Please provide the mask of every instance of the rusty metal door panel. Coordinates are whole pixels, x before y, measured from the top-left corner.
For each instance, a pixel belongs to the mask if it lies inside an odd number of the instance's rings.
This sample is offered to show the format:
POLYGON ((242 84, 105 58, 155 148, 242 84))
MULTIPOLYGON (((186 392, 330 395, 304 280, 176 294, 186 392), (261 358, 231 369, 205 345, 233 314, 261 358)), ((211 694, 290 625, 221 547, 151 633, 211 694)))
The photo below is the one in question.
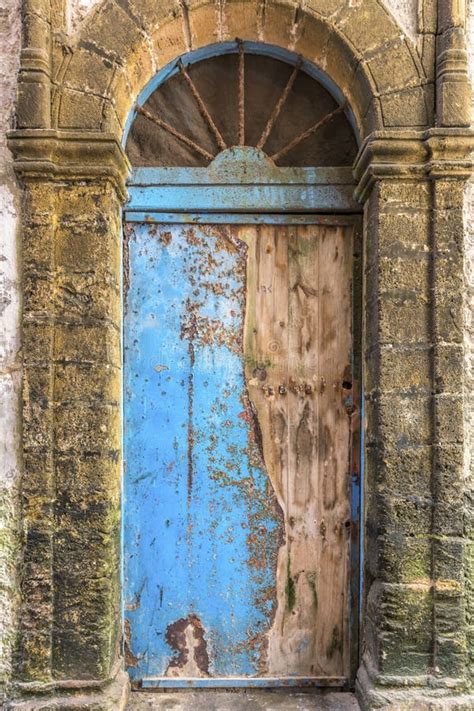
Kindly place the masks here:
POLYGON ((125 250, 124 405, 125 466, 124 511, 126 661, 133 680, 146 686, 184 684, 204 685, 342 683, 349 675, 350 455, 350 420, 346 408, 351 382, 351 228, 324 226, 149 225, 136 223, 128 226, 125 250))

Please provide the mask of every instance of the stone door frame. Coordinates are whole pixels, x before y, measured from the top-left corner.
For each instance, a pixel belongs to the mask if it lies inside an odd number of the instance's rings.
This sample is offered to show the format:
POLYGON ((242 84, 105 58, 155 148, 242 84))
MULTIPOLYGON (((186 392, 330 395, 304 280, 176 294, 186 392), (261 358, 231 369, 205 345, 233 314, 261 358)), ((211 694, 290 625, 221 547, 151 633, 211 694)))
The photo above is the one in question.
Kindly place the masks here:
POLYGON ((22 560, 18 642, 11 692, 13 708, 51 708, 52 698, 63 708, 119 709, 125 705, 129 679, 123 671, 120 606, 121 378, 120 326, 121 217, 130 166, 120 144, 124 125, 136 97, 158 68, 180 53, 237 36, 293 49, 324 69, 351 106, 362 142, 353 169, 357 198, 364 208, 364 261, 366 465, 366 545, 363 656, 357 679, 358 696, 366 706, 452 701, 460 708, 469 704, 472 597, 472 544, 465 522, 467 488, 463 468, 463 190, 471 171, 472 134, 468 128, 469 86, 462 47, 463 23, 456 3, 442 0, 437 23, 438 46, 436 72, 401 33, 393 19, 377 0, 308 2, 304 10, 290 2, 267 2, 264 17, 258 0, 229 0, 219 16, 213 4, 191 0, 176 7, 167 2, 99 3, 71 47, 62 42, 60 12, 46 0, 26 0, 16 128, 8 138, 24 193, 22 219, 23 307, 22 325, 23 393, 22 560), (436 82, 436 122, 433 91, 436 82))

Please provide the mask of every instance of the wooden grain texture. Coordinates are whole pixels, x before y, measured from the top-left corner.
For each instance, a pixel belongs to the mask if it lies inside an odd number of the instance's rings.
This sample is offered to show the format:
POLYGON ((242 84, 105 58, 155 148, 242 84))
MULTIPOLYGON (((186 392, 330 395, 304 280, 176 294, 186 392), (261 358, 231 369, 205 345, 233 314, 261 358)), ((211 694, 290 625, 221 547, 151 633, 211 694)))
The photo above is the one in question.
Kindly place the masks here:
POLYGON ((348 616, 350 517, 350 446, 351 350, 352 346, 351 321, 352 228, 329 226, 273 226, 235 228, 238 237, 248 244, 247 299, 245 338, 245 371, 250 400, 255 408, 266 468, 284 515, 285 539, 279 551, 276 582, 276 610, 272 627, 268 635, 267 673, 288 676, 343 676, 348 674, 349 654, 348 616))

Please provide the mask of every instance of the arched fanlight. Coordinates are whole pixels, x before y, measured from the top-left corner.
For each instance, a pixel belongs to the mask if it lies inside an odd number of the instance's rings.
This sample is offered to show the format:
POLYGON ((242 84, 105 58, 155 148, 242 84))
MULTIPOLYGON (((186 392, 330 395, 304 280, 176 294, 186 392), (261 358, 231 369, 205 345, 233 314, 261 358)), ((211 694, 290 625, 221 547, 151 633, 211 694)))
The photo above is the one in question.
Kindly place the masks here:
MULTIPOLYGON (((254 54, 247 55, 245 43, 237 38, 235 45, 236 66, 226 74, 227 91, 233 90, 237 118, 236 125, 223 130, 224 114, 233 111, 230 107, 216 115, 215 96, 206 96, 193 74, 200 65, 209 65, 210 59, 191 65, 178 60, 176 77, 180 80, 180 96, 175 101, 188 105, 188 113, 192 112, 190 100, 203 121, 184 121, 185 108, 170 118, 166 116, 166 110, 174 102, 159 95, 160 86, 143 105, 138 104, 134 107, 137 116, 127 143, 127 150, 134 165, 207 165, 221 152, 233 146, 251 146, 264 151, 278 165, 319 165, 313 139, 319 137, 320 147, 332 142, 322 165, 350 165, 356 153, 356 142, 345 113, 345 104, 339 105, 319 83, 302 72, 303 60, 297 57, 284 83, 277 88, 279 92, 270 106, 254 106, 248 100, 246 94, 246 72, 248 56, 252 56, 254 80, 271 82, 284 65, 280 60, 271 60, 276 66, 272 68, 268 79, 263 70, 259 73, 254 54), (161 162, 160 157, 165 151, 159 149, 165 139, 150 135, 150 128, 144 128, 143 123, 134 128, 140 117, 187 151, 187 157, 179 159, 179 149, 175 151, 177 163, 161 162), (305 98, 314 93, 316 103, 319 96, 323 111, 314 116, 314 105, 301 109, 301 97, 305 98), (265 121, 258 134, 245 129, 254 122, 254 114, 261 118, 260 114, 266 113, 265 121), (295 94, 295 87, 302 74, 310 84, 295 94), (285 124, 284 141, 275 139, 283 120, 285 124), (305 127, 298 126, 304 113, 306 121, 305 127), (333 136, 328 133, 330 127, 334 127, 333 136), (195 154, 196 164, 188 153, 195 154), (154 142, 158 142, 155 150, 150 146, 154 142), (304 153, 308 146, 308 158, 304 153), (206 127, 204 134, 201 123, 206 127), (155 163, 151 154, 155 154, 155 163)), ((274 85, 282 83, 280 75, 274 85)))

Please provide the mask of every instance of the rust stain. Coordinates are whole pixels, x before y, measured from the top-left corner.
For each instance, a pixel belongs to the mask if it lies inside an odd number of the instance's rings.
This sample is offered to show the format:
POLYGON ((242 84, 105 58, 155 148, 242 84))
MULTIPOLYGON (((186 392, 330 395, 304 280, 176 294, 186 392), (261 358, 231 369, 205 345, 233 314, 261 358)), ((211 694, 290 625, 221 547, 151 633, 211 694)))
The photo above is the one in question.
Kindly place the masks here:
POLYGON ((159 236, 161 241, 165 246, 169 245, 172 239, 172 233, 169 231, 161 231, 159 236))
POLYGON ((124 624, 124 645, 125 663, 126 667, 137 667, 140 661, 138 657, 134 655, 131 649, 131 632, 130 621, 127 619, 125 619, 124 624))
POLYGON ((190 318, 186 322, 182 324, 181 334, 181 338, 188 340, 189 367, 188 382, 188 418, 187 441, 187 494, 188 506, 191 502, 193 482, 193 459, 194 437, 193 419, 194 411, 194 381, 195 349, 194 342, 196 334, 196 316, 191 310, 191 304, 189 298, 187 301, 187 309, 190 314, 190 318))
POLYGON ((126 298, 130 285, 130 253, 129 244, 130 238, 133 232, 133 227, 127 222, 124 227, 123 234, 122 259, 123 265, 123 296, 126 310, 127 302, 126 298))
POLYGON ((181 618, 167 627, 165 639, 167 643, 175 653, 167 668, 166 675, 174 677, 185 675, 203 677, 209 676, 209 658, 205 636, 205 630, 198 616, 192 613, 185 618, 181 618))

